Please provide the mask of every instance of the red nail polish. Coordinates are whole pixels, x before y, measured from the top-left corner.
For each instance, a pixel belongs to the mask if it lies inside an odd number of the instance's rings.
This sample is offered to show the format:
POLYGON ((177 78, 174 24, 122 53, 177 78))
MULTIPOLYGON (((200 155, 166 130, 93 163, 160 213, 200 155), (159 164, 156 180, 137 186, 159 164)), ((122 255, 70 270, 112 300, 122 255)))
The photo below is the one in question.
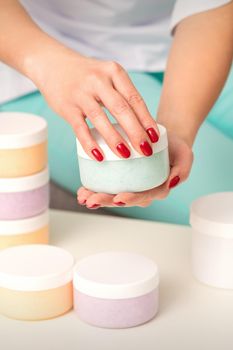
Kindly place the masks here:
POLYGON ((153 151, 150 145, 147 141, 145 141, 141 143, 140 146, 141 149, 145 156, 151 156, 153 153, 153 151))
POLYGON ((93 205, 88 207, 88 209, 96 209, 100 207, 100 205, 98 204, 93 204, 93 205))
POLYGON ((129 158, 131 154, 129 149, 127 149, 129 148, 124 145, 126 144, 120 143, 116 146, 117 151, 121 154, 123 158, 129 158))
POLYGON ((120 201, 118 202, 113 203, 118 206, 125 206, 126 203, 120 201))
POLYGON ((154 128, 148 128, 146 131, 152 143, 154 143, 158 142, 159 138, 159 137, 157 133, 154 128))
POLYGON ((173 188, 174 187, 179 183, 180 179, 180 177, 179 176, 175 176, 170 182, 169 184, 169 188, 173 188))
POLYGON ((103 159, 103 156, 98 149, 97 150, 96 148, 91 151, 91 152, 96 159, 96 160, 100 162, 103 161, 104 157, 103 159))

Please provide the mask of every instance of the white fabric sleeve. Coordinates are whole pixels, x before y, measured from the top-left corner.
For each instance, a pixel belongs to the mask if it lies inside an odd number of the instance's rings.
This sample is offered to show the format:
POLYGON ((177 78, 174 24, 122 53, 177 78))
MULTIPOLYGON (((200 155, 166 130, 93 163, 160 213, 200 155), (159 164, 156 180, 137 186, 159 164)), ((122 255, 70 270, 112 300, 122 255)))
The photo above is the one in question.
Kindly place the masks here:
POLYGON ((231 2, 233 0, 177 0, 175 3, 171 19, 170 28, 171 33, 172 33, 178 23, 185 18, 192 15, 205 11, 216 8, 231 2))

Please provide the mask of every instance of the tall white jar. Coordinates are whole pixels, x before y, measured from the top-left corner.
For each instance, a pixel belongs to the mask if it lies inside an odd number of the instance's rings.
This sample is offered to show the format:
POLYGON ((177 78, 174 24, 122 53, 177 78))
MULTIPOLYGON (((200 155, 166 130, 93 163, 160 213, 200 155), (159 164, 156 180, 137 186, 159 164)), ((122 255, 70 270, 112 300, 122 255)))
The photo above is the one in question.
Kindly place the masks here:
POLYGON ((192 228, 192 268, 194 276, 200 281, 211 286, 220 288, 233 289, 233 192, 224 192, 208 195, 200 198, 192 203, 190 221, 192 228))

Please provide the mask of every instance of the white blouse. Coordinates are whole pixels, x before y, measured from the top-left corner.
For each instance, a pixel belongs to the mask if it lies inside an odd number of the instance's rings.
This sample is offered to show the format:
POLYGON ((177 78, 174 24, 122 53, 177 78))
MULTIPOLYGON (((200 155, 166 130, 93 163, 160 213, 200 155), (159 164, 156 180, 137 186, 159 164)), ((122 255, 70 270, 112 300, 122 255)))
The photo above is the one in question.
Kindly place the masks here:
MULTIPOLYGON (((126 70, 152 72, 164 71, 169 48, 171 41, 171 31, 182 19, 193 14, 220 6, 230 2, 229 0, 136 0, 41 0, 21 0, 22 4, 33 19, 42 29, 61 42, 82 54, 101 59, 118 61, 126 70)), ((35 86, 31 81, 7 66, 0 63, 0 104, 36 90, 35 86)))

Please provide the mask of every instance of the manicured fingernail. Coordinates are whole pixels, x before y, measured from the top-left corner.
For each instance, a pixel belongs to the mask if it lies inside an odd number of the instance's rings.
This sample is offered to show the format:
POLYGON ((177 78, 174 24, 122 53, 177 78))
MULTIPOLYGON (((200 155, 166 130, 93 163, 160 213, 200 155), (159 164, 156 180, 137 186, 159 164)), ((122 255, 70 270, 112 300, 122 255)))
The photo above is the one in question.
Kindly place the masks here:
POLYGON ((117 151, 120 153, 123 158, 129 158, 131 154, 129 149, 127 149, 129 148, 124 145, 126 144, 120 143, 116 146, 117 151))
POLYGON ((146 156, 151 156, 153 153, 153 151, 150 145, 147 141, 145 141, 141 143, 140 146, 141 150, 144 154, 146 156))
POLYGON ((152 143, 154 143, 158 142, 159 138, 159 137, 157 133, 154 128, 148 128, 146 131, 152 143))
POLYGON ((126 203, 120 201, 118 202, 113 203, 118 206, 125 206, 126 203))
POLYGON ((88 209, 96 209, 100 207, 100 205, 98 204, 93 204, 93 205, 88 207, 88 209))
POLYGON ((173 188, 174 187, 179 183, 180 179, 180 177, 179 176, 175 176, 170 182, 169 184, 169 188, 173 188))
POLYGON ((104 157, 103 159, 103 156, 98 149, 97 150, 96 148, 91 151, 91 152, 96 159, 96 160, 100 162, 103 161, 104 157))

